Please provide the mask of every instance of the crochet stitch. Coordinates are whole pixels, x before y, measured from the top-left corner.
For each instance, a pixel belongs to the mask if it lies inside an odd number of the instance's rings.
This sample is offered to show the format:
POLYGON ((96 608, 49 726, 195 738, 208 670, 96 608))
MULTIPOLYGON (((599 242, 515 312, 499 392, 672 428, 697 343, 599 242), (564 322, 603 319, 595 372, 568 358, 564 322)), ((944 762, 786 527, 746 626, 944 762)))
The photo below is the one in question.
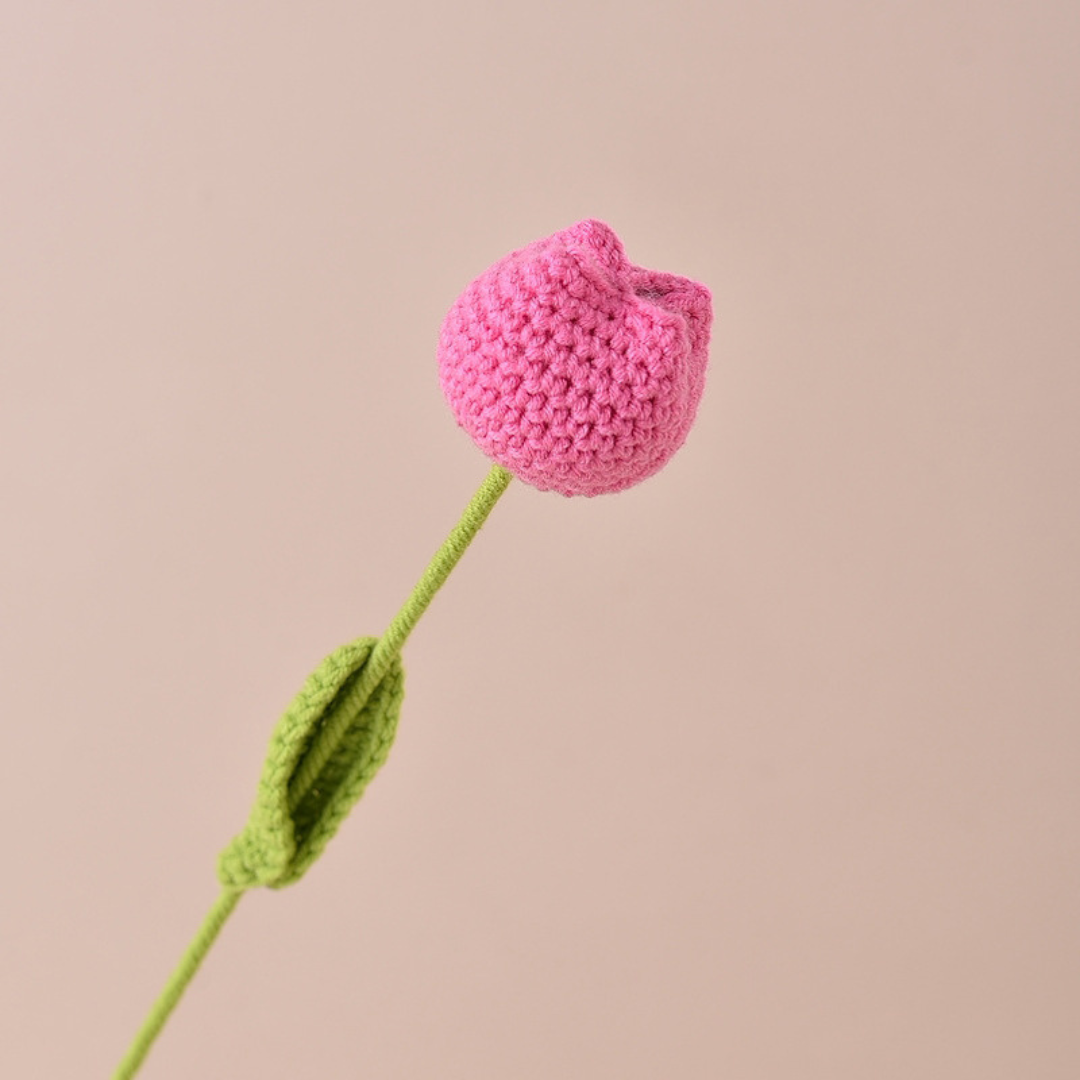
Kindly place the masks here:
POLYGON ((442 326, 437 351, 441 387, 458 421, 485 454, 534 487, 571 496, 618 492, 644 480, 664 466, 686 439, 703 392, 712 318, 711 295, 705 286, 672 274, 650 271, 630 263, 615 232, 603 222, 591 218, 507 255, 474 280, 452 306, 442 326))

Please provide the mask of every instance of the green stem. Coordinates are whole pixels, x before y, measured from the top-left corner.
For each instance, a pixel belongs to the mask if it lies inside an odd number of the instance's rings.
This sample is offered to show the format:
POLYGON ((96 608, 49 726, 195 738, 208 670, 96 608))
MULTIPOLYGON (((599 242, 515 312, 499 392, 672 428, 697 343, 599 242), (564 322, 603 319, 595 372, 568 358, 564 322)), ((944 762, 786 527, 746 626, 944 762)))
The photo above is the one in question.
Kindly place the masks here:
POLYGON ((218 898, 166 984, 113 1076, 113 1080, 128 1080, 135 1075, 149 1050, 223 926, 243 895, 243 890, 224 889, 218 898))
MULTIPOLYGON (((432 559, 416 586, 372 651, 351 693, 365 700, 386 674, 410 633, 481 527, 513 476, 499 465, 494 465, 442 546, 432 559)), ((113 1076, 113 1080, 128 1080, 135 1075, 149 1050, 242 895, 242 890, 225 889, 214 904, 153 1007, 113 1076)), ((348 723, 348 713, 340 711, 341 722, 321 729, 290 786, 289 797, 290 809, 295 809, 330 758, 348 723)))
MULTIPOLYGON (((481 527, 512 478, 512 474, 498 465, 493 465, 486 478, 464 511, 460 520, 432 559, 412 592, 374 648, 350 692, 359 702, 364 702, 385 676, 408 636, 481 527)), ((289 806, 293 811, 309 790, 327 763, 350 721, 351 713, 346 709, 339 709, 330 723, 320 730, 290 783, 289 806)))

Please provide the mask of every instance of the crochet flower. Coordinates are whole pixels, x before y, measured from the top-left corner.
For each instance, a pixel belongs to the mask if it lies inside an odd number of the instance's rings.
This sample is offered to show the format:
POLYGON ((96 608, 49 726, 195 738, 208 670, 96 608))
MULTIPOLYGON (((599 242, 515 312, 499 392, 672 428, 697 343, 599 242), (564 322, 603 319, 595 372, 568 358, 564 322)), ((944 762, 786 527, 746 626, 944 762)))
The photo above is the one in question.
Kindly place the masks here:
POLYGON ((543 490, 589 495, 620 491, 659 471, 685 440, 702 395, 712 314, 709 290, 691 280, 631 265, 615 233, 600 221, 588 220, 507 255, 465 289, 445 319, 437 349, 441 385, 460 423, 495 463, 381 637, 357 637, 325 657, 284 712, 274 729, 248 821, 217 860, 221 891, 118 1065, 112 1080, 132 1080, 213 943, 246 891, 259 886, 282 888, 300 880, 323 851, 390 752, 404 695, 402 647, 515 475, 543 490))
POLYGON ((644 480, 664 466, 686 439, 703 393, 712 318, 711 297, 707 287, 677 275, 647 270, 630 263, 615 232, 601 221, 587 220, 507 255, 474 280, 454 303, 443 322, 437 351, 440 385, 458 421, 487 456, 533 486, 571 496, 618 492, 644 480))

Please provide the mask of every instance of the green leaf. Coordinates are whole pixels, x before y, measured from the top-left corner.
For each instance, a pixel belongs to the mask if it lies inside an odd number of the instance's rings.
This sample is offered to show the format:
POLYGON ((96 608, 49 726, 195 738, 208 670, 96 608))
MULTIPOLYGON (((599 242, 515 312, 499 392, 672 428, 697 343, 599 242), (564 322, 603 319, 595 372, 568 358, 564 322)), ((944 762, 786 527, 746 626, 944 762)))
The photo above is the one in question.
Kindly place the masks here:
POLYGON ((340 647, 322 662, 289 705, 273 733, 248 824, 219 857, 218 877, 226 887, 241 888, 263 885, 279 888, 297 881, 321 853, 388 754, 395 734, 403 696, 404 667, 396 655, 382 678, 367 695, 357 688, 359 677, 378 640, 367 636, 340 647), (343 731, 308 790, 291 807, 290 789, 319 731, 331 724, 343 731))

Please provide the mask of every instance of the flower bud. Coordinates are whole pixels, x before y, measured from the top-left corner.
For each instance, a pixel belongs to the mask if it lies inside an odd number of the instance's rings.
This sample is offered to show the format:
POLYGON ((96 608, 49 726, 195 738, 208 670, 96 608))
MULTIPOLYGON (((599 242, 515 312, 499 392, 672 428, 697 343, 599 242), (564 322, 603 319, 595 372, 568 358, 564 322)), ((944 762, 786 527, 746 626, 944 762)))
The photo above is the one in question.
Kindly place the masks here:
POLYGON ((455 302, 443 322, 438 345, 439 383, 458 421, 486 455, 532 486, 566 495, 596 495, 624 490, 657 472, 685 441, 703 392, 712 318, 711 295, 705 286, 677 276, 631 265, 615 232, 601 221, 588 220, 506 255, 472 282, 455 302))

